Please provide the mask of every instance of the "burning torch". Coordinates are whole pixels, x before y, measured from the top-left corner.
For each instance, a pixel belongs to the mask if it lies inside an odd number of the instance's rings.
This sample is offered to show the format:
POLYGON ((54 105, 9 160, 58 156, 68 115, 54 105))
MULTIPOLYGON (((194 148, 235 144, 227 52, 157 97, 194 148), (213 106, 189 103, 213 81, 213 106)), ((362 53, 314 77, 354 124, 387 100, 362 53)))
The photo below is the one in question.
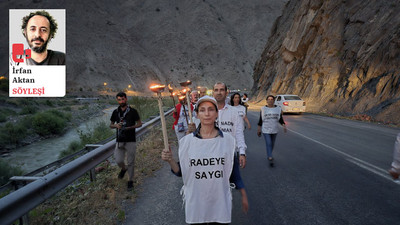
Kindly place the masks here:
POLYGON ((164 145, 165 149, 169 149, 168 139, 166 125, 164 113, 162 107, 161 92, 163 92, 165 87, 165 85, 154 85, 150 87, 150 90, 156 93, 157 93, 158 98, 158 102, 160 114, 161 122, 162 126, 162 130, 164 141, 164 145))
POLYGON ((180 95, 179 97, 178 95, 179 102, 182 104, 183 108, 184 116, 185 114, 186 123, 189 124, 188 121, 188 120, 185 108, 183 103, 185 98, 187 97, 184 95, 180 95))
POLYGON ((168 89, 170 93, 170 97, 173 99, 174 108, 176 106, 174 98, 175 92, 174 94, 173 89, 169 83, 168 85, 168 89))
POLYGON ((190 123, 193 123, 191 107, 190 104, 191 104, 189 98, 189 93, 190 89, 187 87, 193 83, 189 80, 188 80, 184 82, 181 82, 180 85, 185 88, 184 91, 185 93, 186 91, 186 97, 187 103, 189 114, 190 119, 190 123))

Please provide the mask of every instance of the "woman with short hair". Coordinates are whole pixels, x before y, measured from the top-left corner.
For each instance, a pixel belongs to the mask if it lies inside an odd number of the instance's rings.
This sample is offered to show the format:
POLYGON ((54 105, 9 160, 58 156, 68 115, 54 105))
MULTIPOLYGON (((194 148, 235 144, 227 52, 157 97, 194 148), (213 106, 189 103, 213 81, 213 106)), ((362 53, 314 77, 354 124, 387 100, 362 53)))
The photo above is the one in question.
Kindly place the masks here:
POLYGON ((239 116, 246 122, 247 126, 248 130, 249 129, 250 131, 251 127, 250 123, 247 117, 247 112, 246 108, 243 104, 239 93, 235 92, 237 93, 232 94, 231 99, 230 105, 237 109, 238 111, 239 116))
POLYGON ((279 124, 283 126, 285 134, 287 132, 285 123, 282 116, 282 109, 278 106, 274 105, 275 101, 275 97, 272 95, 268 95, 266 99, 267 105, 261 108, 260 116, 258 124, 258 129, 257 134, 260 138, 262 132, 266 143, 266 147, 267 155, 271 167, 275 166, 274 165, 274 160, 272 154, 276 139, 279 128, 279 124))

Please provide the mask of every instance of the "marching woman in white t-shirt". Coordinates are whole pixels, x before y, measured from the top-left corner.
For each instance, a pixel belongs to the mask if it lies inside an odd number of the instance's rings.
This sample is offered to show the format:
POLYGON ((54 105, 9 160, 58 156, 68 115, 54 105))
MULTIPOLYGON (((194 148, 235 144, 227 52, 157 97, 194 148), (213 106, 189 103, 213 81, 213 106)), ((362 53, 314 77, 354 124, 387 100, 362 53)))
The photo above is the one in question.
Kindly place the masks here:
POLYGON ((272 153, 279 127, 279 124, 283 126, 285 134, 287 132, 285 123, 282 116, 282 111, 280 107, 274 105, 275 101, 275 96, 270 95, 266 97, 267 105, 261 108, 260 117, 258 124, 258 129, 257 133, 260 137, 262 132, 265 139, 266 144, 267 156, 272 168, 274 164, 272 153))
POLYGON ((247 112, 246 108, 243 104, 239 93, 235 92, 237 93, 232 94, 231 98, 230 99, 231 102, 230 105, 237 109, 240 117, 246 122, 247 126, 247 127, 250 131, 251 127, 250 123, 247 117, 247 112))
POLYGON ((234 157, 236 145, 234 137, 227 133, 223 133, 220 129, 215 126, 215 122, 218 117, 218 111, 217 102, 213 97, 205 96, 198 100, 196 105, 197 115, 200 120, 200 124, 194 132, 183 137, 179 142, 179 164, 174 160, 170 149, 162 151, 162 159, 170 164, 172 171, 177 175, 182 175, 184 185, 182 189, 185 206, 186 223, 193 224, 206 224, 210 223, 217 224, 227 224, 231 223, 232 200, 231 189, 229 180, 233 167, 234 157))

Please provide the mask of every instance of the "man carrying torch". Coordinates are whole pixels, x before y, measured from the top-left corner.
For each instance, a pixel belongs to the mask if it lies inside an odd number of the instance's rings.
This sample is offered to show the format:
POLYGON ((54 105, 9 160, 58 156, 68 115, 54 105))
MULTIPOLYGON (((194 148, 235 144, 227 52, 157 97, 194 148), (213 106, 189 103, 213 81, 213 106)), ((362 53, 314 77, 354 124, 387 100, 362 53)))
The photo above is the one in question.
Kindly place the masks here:
MULTIPOLYGON (((182 82, 179 84, 184 88, 183 91, 185 93, 187 101, 188 109, 190 106, 191 110, 189 110, 189 114, 190 122, 188 125, 188 129, 186 133, 191 133, 195 131, 196 130, 196 126, 194 122, 192 113, 193 109, 193 105, 192 105, 190 100, 189 99, 189 92, 190 90, 188 86, 192 84, 193 83, 189 80, 182 82)), ((197 99, 196 100, 197 102, 197 99)))
MULTIPOLYGON (((178 141, 187 134, 189 121, 188 117, 189 112, 187 104, 187 100, 185 95, 178 96, 179 102, 175 107, 175 111, 176 110, 173 114, 173 116, 175 120, 173 126, 173 128, 176 134, 178 141)), ((193 111, 193 106, 189 108, 193 111)))

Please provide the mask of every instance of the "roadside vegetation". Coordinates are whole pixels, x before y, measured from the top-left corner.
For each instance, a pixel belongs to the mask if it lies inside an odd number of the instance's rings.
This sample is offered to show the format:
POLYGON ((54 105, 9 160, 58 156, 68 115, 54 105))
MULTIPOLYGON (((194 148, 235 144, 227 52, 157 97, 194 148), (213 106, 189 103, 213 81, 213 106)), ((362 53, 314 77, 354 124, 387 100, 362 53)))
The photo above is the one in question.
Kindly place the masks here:
MULTIPOLYGON (((128 97, 128 103, 129 105, 137 110, 142 121, 147 121, 150 117, 159 115, 158 100, 156 96, 150 97, 135 96, 132 96, 128 97)), ((164 109, 173 107, 173 101, 170 97, 164 96, 162 99, 164 109)), ((111 105, 115 106, 115 108, 118 106, 116 101, 113 97, 113 99, 109 99, 108 103, 111 105)))
MULTIPOLYGON (((114 96, 101 96, 98 101, 92 102, 81 102, 72 97, 58 98, 10 98, 5 95, 0 95, 0 127, 0 154, 6 154, 21 146, 27 145, 37 141, 62 135, 69 129, 76 127, 90 118, 98 116, 102 114, 102 110, 109 107, 116 107, 118 106, 114 96)), ((84 148, 85 144, 94 144, 113 136, 115 131, 110 129, 108 122, 100 122, 93 127, 88 127, 87 131, 78 131, 80 139, 69 144, 68 148, 61 152, 59 158, 72 154, 84 148)), ((129 97, 129 103, 139 111, 142 121, 148 120, 151 116, 158 115, 158 106, 157 99, 153 97, 129 97)), ((0 162, 0 186, 6 184, 9 178, 16 175, 23 175, 21 168, 9 166, 7 162, 4 160, 0 162)), ((172 100, 167 100, 163 103, 172 106, 172 100)))
POLYGON ((68 149, 65 150, 60 153, 59 158, 62 158, 72 154, 84 148, 86 144, 94 144, 104 140, 110 137, 115 133, 109 128, 109 124, 105 124, 107 123, 103 121, 97 123, 93 129, 89 127, 87 131, 85 132, 78 130, 80 139, 79 141, 74 141, 69 144, 68 149))
MULTIPOLYGON (((10 177, 14 176, 18 176, 23 174, 24 172, 23 170, 17 167, 10 166, 6 161, 0 158, 0 186, 4 185, 4 184, 8 183, 10 177)), ((0 195, 1 198, 3 196, 1 192, 0 195)))
MULTIPOLYGON (((109 128, 109 123, 105 122, 100 122, 93 128, 88 128, 86 132, 79 130, 80 140, 71 142, 66 150, 62 151, 59 157, 60 158, 70 155, 84 148, 85 144, 94 144, 111 137, 115 134, 115 130, 109 128)), ((137 110, 143 123, 148 120, 154 116, 159 115, 159 111, 157 99, 152 97, 142 97, 134 96, 129 98, 128 104, 137 110)), ((167 107, 172 105, 172 99, 163 99, 163 104, 167 107)), ((115 109, 117 107, 115 99, 112 99, 108 102, 115 105, 115 109)))
POLYGON ((74 98, 70 97, 60 98, 10 98, 6 95, 0 95, 0 104, 2 107, 0 111, 0 153, 4 153, 9 152, 21 146, 27 145, 40 140, 61 135, 68 129, 76 126, 86 118, 96 114, 100 114, 103 107, 106 107, 106 101, 100 101, 93 104, 85 103, 80 102, 74 98), (86 110, 78 109, 85 105, 89 105, 86 110))
MULTIPOLYGON (((151 176, 162 166, 162 162, 160 158, 160 154, 163 148, 163 139, 161 125, 160 125, 139 139, 138 143, 135 163, 134 192, 126 192, 126 186, 127 178, 120 180, 116 177, 119 171, 119 167, 115 164, 112 158, 96 167, 96 181, 91 183, 88 175, 81 178, 50 199, 40 205, 30 212, 29 216, 31 224, 120 224, 124 222, 126 213, 124 207, 124 202, 129 201, 134 202, 137 196, 137 192, 146 177, 151 176)), ((168 134, 171 146, 177 146, 177 141, 174 132, 168 128, 168 134)), ((167 126, 171 128, 173 121, 172 117, 167 117, 167 126)))

